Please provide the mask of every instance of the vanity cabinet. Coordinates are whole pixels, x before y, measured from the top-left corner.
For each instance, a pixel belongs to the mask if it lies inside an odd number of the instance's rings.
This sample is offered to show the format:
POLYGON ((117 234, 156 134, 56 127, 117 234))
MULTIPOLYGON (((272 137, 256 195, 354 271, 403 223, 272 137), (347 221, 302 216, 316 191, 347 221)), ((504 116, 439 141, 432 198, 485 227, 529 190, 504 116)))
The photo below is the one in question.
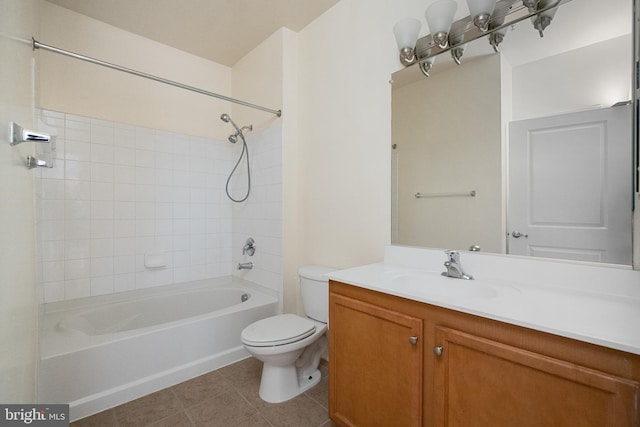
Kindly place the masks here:
POLYGON ((345 425, 370 426, 408 426, 417 427, 422 425, 422 372, 423 358, 422 349, 423 321, 419 318, 355 299, 335 294, 331 299, 330 314, 331 330, 330 335, 330 368, 340 375, 330 375, 330 395, 333 418, 345 425))
POLYGON ((440 391, 436 396, 436 425, 453 427, 484 426, 512 426, 527 427, 550 426, 612 426, 619 427, 637 425, 637 412, 634 419, 634 402, 638 394, 638 383, 599 371, 452 329, 437 327, 435 340, 442 345, 442 354, 436 361, 434 388, 440 391))
POLYGON ((640 427, 640 356, 451 310, 330 280, 329 309, 329 410, 332 421, 344 426, 364 426, 533 427, 545 426, 598 427, 640 427))

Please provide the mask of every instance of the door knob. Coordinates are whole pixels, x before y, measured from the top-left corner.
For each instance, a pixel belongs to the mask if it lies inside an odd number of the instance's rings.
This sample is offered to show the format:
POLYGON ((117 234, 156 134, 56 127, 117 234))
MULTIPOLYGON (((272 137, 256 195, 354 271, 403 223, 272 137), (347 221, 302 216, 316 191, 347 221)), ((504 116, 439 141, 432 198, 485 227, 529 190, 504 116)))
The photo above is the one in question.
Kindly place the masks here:
POLYGON ((525 234, 520 232, 516 230, 514 230, 511 234, 512 237, 516 238, 525 237, 523 238, 528 238, 528 234, 525 234))

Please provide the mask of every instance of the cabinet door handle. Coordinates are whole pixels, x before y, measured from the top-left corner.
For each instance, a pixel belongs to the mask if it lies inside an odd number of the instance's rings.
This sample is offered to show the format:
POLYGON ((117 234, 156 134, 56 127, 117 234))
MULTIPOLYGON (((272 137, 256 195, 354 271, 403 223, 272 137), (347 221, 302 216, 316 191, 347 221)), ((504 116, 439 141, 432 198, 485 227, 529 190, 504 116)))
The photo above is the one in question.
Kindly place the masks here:
POLYGON ((418 337, 416 336, 413 336, 409 337, 409 343, 412 345, 416 345, 418 341, 418 337))
POLYGON ((433 349, 434 354, 439 357, 440 356, 443 354, 443 347, 441 346, 435 346, 433 349))

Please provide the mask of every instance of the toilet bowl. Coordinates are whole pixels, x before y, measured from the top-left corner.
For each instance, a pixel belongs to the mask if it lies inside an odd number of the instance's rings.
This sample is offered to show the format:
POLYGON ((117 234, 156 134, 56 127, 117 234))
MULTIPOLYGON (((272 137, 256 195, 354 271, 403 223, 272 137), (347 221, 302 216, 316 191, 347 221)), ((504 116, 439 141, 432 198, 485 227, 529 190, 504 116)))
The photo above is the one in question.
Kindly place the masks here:
POLYGON ((241 340, 245 349, 254 357, 263 362, 263 367, 259 393, 262 399, 271 403, 279 403, 290 399, 302 393, 320 382, 321 374, 318 368, 321 357, 327 349, 327 341, 326 337, 328 313, 328 281, 323 275, 336 269, 317 266, 308 266, 299 268, 301 293, 306 317, 290 314, 282 314, 257 321, 246 327, 241 333, 241 340))

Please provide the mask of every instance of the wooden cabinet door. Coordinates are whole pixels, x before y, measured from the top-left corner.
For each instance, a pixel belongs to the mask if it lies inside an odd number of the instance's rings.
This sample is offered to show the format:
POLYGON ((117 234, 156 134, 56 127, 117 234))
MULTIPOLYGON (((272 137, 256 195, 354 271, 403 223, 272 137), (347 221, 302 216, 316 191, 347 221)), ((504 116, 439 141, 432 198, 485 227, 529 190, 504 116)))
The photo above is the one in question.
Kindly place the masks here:
POLYGON ((366 427, 385 426, 422 426, 422 349, 423 325, 420 319, 330 292, 329 341, 330 345, 329 364, 329 412, 332 419, 341 425, 366 427))
POLYGON ((442 355, 436 359, 436 378, 437 402, 436 406, 437 426, 460 427, 566 427, 636 427, 640 425, 637 405, 639 393, 639 383, 584 367, 444 327, 438 327, 436 331, 436 341, 442 348, 442 355))

